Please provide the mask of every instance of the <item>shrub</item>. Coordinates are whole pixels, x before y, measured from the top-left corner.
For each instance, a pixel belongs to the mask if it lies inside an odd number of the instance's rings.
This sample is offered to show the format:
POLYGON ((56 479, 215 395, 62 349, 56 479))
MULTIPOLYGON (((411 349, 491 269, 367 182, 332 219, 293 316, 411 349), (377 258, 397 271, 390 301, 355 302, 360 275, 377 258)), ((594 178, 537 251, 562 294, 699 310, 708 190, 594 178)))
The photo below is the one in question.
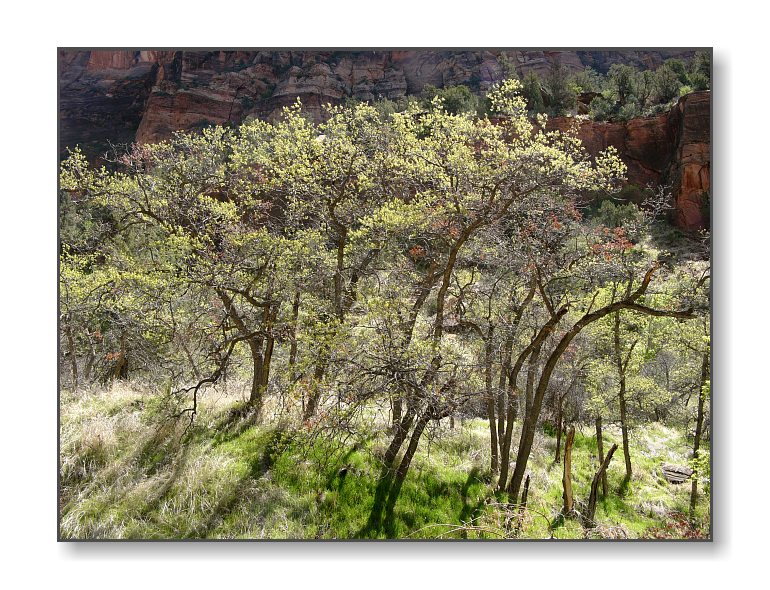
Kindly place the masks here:
POLYGON ((447 86, 440 89, 428 84, 423 91, 423 96, 426 103, 430 103, 433 99, 437 97, 443 101, 444 108, 451 114, 470 113, 477 113, 482 105, 480 98, 473 93, 468 86, 461 85, 455 86, 447 86))
POLYGON ((594 217, 597 224, 612 228, 619 227, 633 223, 639 220, 640 216, 638 208, 633 203, 615 203, 610 200, 604 200, 599 207, 594 217))
POLYGON ((609 80, 609 86, 618 102, 623 106, 635 96, 635 80, 638 73, 634 67, 622 64, 613 64, 608 72, 609 80))
POLYGON ((710 81, 708 76, 700 72, 695 72, 697 73, 692 74, 691 79, 693 89, 699 91, 706 90, 710 88, 710 81))
POLYGON ((615 112, 615 105, 613 101, 602 94, 592 100, 589 106, 589 115, 593 120, 604 121, 611 119, 615 112))
POLYGON ((681 85, 687 85, 690 81, 685 63, 679 59, 668 59, 664 64, 665 67, 667 67, 675 73, 681 85))
POLYGON ((709 53, 703 52, 697 52, 695 55, 691 64, 690 79, 691 85, 697 90, 705 90, 710 88, 711 66, 711 57, 709 53))
POLYGON ((583 71, 579 72, 572 76, 572 82, 577 88, 577 92, 600 92, 605 89, 606 84, 605 79, 597 72, 588 66, 583 71))
POLYGON ((641 114, 641 111, 635 97, 629 101, 618 109, 617 118, 624 120, 628 120, 637 117, 641 114))

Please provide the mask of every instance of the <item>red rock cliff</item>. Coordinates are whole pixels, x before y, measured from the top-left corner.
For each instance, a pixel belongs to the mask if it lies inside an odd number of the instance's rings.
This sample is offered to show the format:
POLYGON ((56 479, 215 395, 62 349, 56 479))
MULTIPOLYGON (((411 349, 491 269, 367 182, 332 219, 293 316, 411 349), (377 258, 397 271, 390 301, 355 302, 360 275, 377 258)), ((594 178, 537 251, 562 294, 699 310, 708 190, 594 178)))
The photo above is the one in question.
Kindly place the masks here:
MULTIPOLYGON (((355 52, 263 51, 60 51, 59 58, 59 132, 61 149, 78 143, 89 153, 101 153, 112 143, 148 142, 166 138, 175 130, 192 129, 214 123, 238 123, 247 117, 272 118, 299 96, 307 109, 317 114, 325 102, 339 103, 350 97, 362 100, 393 99, 421 92, 425 85, 466 84, 481 92, 504 75, 498 58, 502 52, 520 76, 531 70, 543 74, 557 56, 568 69, 577 70, 589 66, 605 72, 612 63, 628 63, 643 67, 656 67, 670 56, 687 57, 690 52, 632 51, 359 51, 355 52)), ((688 230, 699 229, 709 224, 702 205, 709 188, 710 97, 708 92, 685 96, 669 114, 618 123, 582 122, 580 135, 593 153, 613 144, 629 167, 629 181, 642 186, 650 182, 672 182, 677 207, 677 224, 688 230)), ((552 120, 552 127, 567 126, 567 120, 552 120)))
MULTIPOLYGON (((578 134, 590 154, 594 155, 610 146, 617 148, 622 159, 628 167, 627 177, 629 182, 640 187, 662 184, 670 185, 675 203, 675 221, 678 226, 690 232, 709 228, 710 156, 710 121, 711 97, 708 91, 691 93, 681 98, 669 113, 635 119, 625 122, 599 122, 587 120, 580 120, 578 134)), ((549 119, 548 129, 566 130, 575 120, 568 118, 549 119)))

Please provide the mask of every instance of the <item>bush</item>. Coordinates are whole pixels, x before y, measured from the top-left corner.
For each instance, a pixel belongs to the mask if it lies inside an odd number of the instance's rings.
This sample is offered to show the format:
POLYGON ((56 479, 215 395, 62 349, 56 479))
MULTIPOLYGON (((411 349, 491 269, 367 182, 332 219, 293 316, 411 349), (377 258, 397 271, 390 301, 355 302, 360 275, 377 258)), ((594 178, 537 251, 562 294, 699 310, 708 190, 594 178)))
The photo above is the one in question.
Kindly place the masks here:
POLYGON ((688 73, 685 64, 682 60, 678 59, 669 59, 664 63, 664 67, 667 67, 671 70, 676 74, 677 78, 681 85, 687 85, 690 81, 688 73))
POLYGON ((480 111, 483 105, 481 99, 472 92, 469 87, 463 85, 453 86, 448 86, 440 89, 428 84, 423 91, 423 96, 426 103, 430 103, 433 99, 437 97, 443 101, 444 108, 451 114, 470 113, 476 113, 480 111))
POLYGON ((572 76, 572 84, 577 87, 577 93, 588 92, 602 92, 606 85, 605 79, 597 72, 588 66, 582 71, 572 76))
POLYGON ((630 66, 621 64, 613 64, 610 69, 608 74, 609 78, 609 87, 613 92, 616 99, 621 106, 624 105, 635 96, 635 80, 638 73, 636 69, 630 66))
POLYGON ((709 53, 703 52, 697 52, 691 64, 690 83, 697 90, 705 90, 710 88, 711 64, 711 57, 709 53))
POLYGON ((700 72, 696 72, 691 76, 691 80, 693 89, 698 91, 707 90, 710 88, 710 80, 708 76, 700 72))
POLYGON ((592 100, 589 106, 589 116, 593 119, 599 121, 606 121, 612 118, 615 113, 615 102, 603 95, 597 97, 592 100))
POLYGON ((621 120, 628 120, 637 117, 641 114, 641 111, 635 97, 632 97, 627 103, 620 107, 617 114, 617 118, 621 120))
POLYGON ((603 200, 593 218, 597 224, 612 228, 625 226, 634 223, 639 220, 640 216, 638 208, 632 203, 615 203, 610 200, 603 200))

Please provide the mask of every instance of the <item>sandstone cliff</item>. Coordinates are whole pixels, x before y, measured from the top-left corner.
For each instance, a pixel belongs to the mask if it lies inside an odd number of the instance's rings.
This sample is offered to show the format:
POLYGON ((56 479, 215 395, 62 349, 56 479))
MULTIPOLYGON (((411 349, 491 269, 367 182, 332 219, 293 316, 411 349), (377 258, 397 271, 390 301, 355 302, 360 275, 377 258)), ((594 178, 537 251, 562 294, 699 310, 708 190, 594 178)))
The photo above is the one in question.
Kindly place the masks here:
MULTIPOLYGON (((710 91, 692 93, 682 97, 670 112, 655 116, 639 118, 624 122, 601 122, 586 120, 580 120, 578 134, 587 150, 594 155, 610 146, 617 148, 622 159, 628 167, 628 182, 642 188, 650 184, 664 184, 670 186, 675 202, 675 222, 681 228, 692 231, 709 228, 710 152, 710 91)), ((573 118, 557 118, 549 120, 548 129, 565 130, 575 123, 573 118)))
MULTIPOLYGON (((605 73, 612 63, 628 63, 643 67, 656 67, 670 56, 687 57, 690 52, 632 51, 315 51, 59 51, 59 130, 61 150, 79 143, 88 154, 102 153, 110 143, 150 142, 168 137, 174 130, 198 128, 209 124, 237 123, 248 117, 272 118, 299 96, 307 109, 318 116, 322 104, 353 98, 361 100, 394 99, 421 92, 426 84, 438 86, 465 84, 480 93, 504 76, 500 53, 520 76, 531 70, 544 74, 556 57, 568 68, 575 71, 589 66, 605 73)), ((683 98, 670 114, 622 123, 583 122, 579 133, 592 153, 614 144, 629 167, 629 181, 639 185, 666 181, 672 183, 677 204, 677 222, 685 229, 699 229, 709 223, 701 205, 709 186, 710 150, 709 93, 699 93, 683 98)), ((567 120, 553 120, 553 127, 566 126, 567 120)))

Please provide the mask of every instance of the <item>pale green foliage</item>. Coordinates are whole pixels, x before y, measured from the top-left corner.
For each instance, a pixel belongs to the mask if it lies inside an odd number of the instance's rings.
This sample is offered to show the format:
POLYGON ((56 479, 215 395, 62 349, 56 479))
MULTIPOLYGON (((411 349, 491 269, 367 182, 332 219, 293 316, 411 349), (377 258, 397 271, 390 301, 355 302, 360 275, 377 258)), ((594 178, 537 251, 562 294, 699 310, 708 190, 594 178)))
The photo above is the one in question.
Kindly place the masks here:
MULTIPOLYGON (((61 187, 72 208, 72 224, 88 228, 91 238, 63 245, 61 257, 63 340, 76 365, 92 354, 116 362, 115 352, 129 359, 132 372, 167 385, 165 395, 148 412, 166 419, 188 411, 194 425, 199 418, 187 385, 223 381, 225 372, 251 381, 250 405, 269 399, 275 416, 315 433, 352 432, 373 415, 384 415, 401 399, 420 421, 432 423, 468 407, 476 412, 500 371, 499 351, 506 340, 512 354, 523 349, 558 307, 564 315, 545 344, 550 349, 586 313, 612 303, 639 286, 658 255, 629 232, 623 216, 613 228, 583 223, 576 199, 589 192, 614 193, 627 170, 613 147, 591 158, 579 141, 576 126, 565 132, 546 131, 546 115, 530 120, 520 81, 509 78, 489 90, 490 117, 451 107, 444 96, 434 96, 429 109, 413 102, 389 113, 364 103, 327 107, 320 123, 306 116, 299 102, 286 108, 277 122, 251 121, 234 130, 214 126, 199 133, 180 133, 164 143, 136 146, 109 169, 92 169, 77 150, 61 167, 61 187), (90 349, 97 328, 104 339, 103 349, 90 349)), ((623 346, 630 350, 628 390, 641 415, 670 405, 675 393, 649 368, 661 359, 658 332, 667 321, 632 316, 623 318, 623 346)), ((594 349, 583 382, 593 412, 611 416, 617 376, 607 358, 607 323, 597 323, 592 333, 594 349)), ((696 273, 661 271, 654 276, 655 288, 638 303, 674 308, 681 298, 699 298, 699 290, 687 291, 696 273)), ((229 485, 249 475, 241 461, 237 473, 201 460, 198 468, 212 481, 221 479, 229 485)), ((579 371, 586 343, 569 349, 570 370, 579 371)), ((181 491, 171 512, 191 510, 192 494, 181 491)), ((178 487, 195 487, 188 473, 178 487)), ((197 535, 204 522, 186 531, 197 535)))

